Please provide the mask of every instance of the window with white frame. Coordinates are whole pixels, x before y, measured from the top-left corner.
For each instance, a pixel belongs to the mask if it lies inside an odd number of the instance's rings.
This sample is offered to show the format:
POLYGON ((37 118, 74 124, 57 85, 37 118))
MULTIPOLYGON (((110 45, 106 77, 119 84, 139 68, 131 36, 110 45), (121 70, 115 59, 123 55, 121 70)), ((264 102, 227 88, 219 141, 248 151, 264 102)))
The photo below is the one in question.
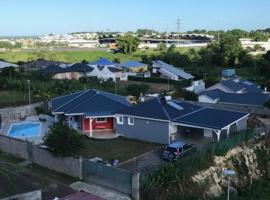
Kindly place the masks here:
POLYGON ((134 117, 129 117, 128 120, 128 124, 130 125, 134 125, 134 117))
POLYGON ((118 116, 117 119, 117 124, 119 124, 123 125, 124 124, 124 120, 123 116, 118 116))
POLYGON ((107 118, 96 118, 96 123, 103 123, 107 122, 107 118))

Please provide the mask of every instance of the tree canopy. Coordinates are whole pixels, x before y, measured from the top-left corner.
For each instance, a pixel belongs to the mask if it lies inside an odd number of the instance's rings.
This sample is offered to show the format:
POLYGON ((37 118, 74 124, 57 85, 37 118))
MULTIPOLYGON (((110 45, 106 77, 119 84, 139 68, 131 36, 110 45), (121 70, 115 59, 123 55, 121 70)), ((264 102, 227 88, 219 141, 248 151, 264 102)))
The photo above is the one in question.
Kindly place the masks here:
POLYGON ((117 37, 116 44, 117 42, 117 45, 121 52, 125 53, 126 54, 130 54, 136 51, 138 47, 139 43, 139 39, 138 38, 131 35, 124 35, 126 36, 121 36, 117 37))
POLYGON ((81 147, 82 149, 83 144, 82 139, 81 139, 79 134, 73 129, 64 124, 59 123, 55 123, 51 128, 48 135, 45 136, 44 141, 45 145, 49 146, 49 150, 58 155, 65 156, 75 155, 73 154, 77 152, 81 147))

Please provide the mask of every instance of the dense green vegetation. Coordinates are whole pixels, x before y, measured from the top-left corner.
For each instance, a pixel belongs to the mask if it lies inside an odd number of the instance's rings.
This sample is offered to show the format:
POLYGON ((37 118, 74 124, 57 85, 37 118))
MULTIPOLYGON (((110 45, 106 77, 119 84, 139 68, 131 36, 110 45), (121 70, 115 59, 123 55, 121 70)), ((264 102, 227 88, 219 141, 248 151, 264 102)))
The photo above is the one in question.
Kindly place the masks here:
POLYGON ((117 46, 120 51, 126 54, 131 54, 137 50, 139 43, 140 43, 139 38, 135 37, 134 37, 131 35, 124 35, 126 36, 121 36, 117 37, 116 44, 117 42, 117 46))
POLYGON ((79 134, 73 129, 68 126, 68 125, 60 123, 56 123, 52 125, 50 129, 49 134, 46 135, 44 139, 44 144, 48 146, 50 151, 58 155, 64 156, 68 156, 73 155, 81 149, 83 145, 83 142, 79 134))
POLYGON ((163 166, 148 177, 145 180, 143 199, 179 199, 200 199, 201 192, 200 188, 194 186, 190 178, 193 175, 197 172, 207 168, 213 164, 214 156, 221 156, 225 155, 228 150, 244 142, 247 142, 250 138, 254 137, 254 133, 252 129, 247 131, 238 133, 225 140, 223 140, 218 143, 213 143, 202 149, 200 149, 196 152, 190 155, 183 157, 177 161, 165 166, 163 166))

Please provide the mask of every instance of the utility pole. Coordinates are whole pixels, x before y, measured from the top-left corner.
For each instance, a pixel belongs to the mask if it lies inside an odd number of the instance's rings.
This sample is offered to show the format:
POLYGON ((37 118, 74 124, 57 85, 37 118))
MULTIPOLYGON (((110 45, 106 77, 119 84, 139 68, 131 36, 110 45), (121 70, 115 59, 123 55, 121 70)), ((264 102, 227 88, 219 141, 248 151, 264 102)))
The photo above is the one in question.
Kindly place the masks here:
POLYGON ((30 80, 27 80, 28 88, 28 100, 29 106, 31 104, 31 100, 30 87, 30 80))
POLYGON ((177 32, 178 36, 178 44, 180 44, 180 19, 178 16, 176 23, 177 32))

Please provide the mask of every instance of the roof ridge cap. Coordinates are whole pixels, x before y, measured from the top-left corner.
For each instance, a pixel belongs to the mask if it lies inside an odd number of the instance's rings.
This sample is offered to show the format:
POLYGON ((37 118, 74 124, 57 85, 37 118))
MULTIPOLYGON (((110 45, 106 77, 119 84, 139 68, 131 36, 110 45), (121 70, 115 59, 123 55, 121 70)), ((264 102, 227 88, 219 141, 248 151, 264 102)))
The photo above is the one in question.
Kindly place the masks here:
POLYGON ((206 107, 203 107, 201 108, 191 112, 175 118, 172 120, 177 120, 190 115, 200 111, 206 109, 206 107))

